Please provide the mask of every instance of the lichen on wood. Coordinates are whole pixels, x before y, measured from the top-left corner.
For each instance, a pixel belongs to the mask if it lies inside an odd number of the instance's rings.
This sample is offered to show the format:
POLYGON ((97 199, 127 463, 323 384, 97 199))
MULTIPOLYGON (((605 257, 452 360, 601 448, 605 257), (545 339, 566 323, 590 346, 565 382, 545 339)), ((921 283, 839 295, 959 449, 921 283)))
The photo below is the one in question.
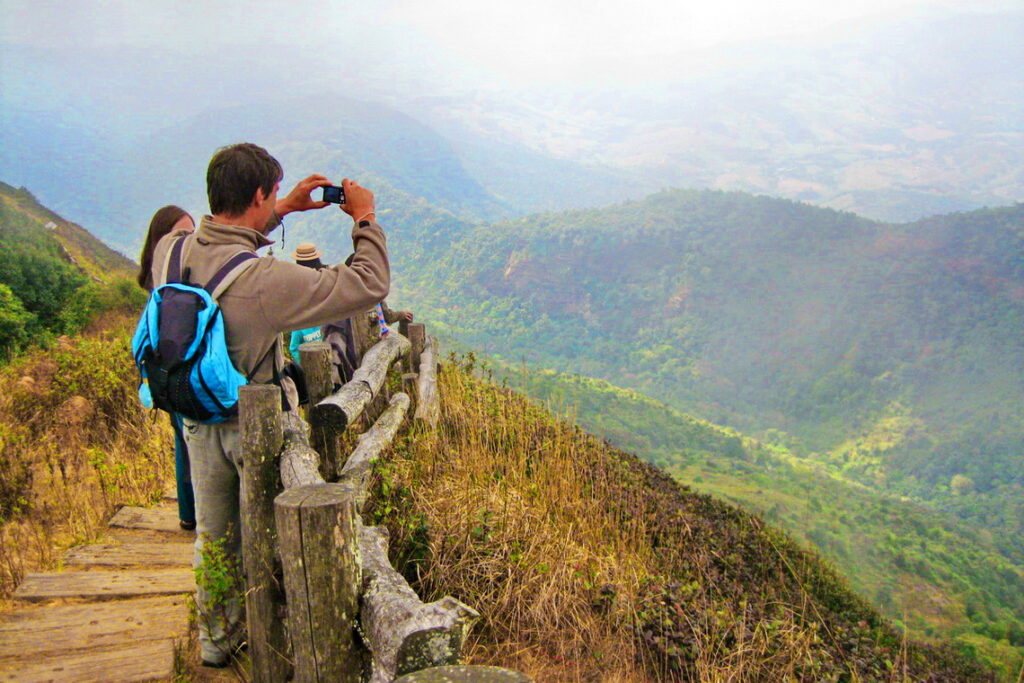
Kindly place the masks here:
POLYGON ((385 527, 366 527, 359 524, 359 539, 362 561, 363 585, 360 618, 363 634, 372 653, 372 682, 392 681, 396 676, 434 666, 459 663, 464 642, 471 626, 480 616, 476 610, 449 596, 428 604, 422 602, 401 574, 391 566, 387 556, 388 533, 385 527))
POLYGON ((416 410, 414 415, 415 419, 424 421, 432 426, 436 426, 440 416, 440 407, 436 375, 436 357, 438 353, 438 343, 435 337, 429 336, 420 355, 420 360, 417 393, 418 397, 416 410))

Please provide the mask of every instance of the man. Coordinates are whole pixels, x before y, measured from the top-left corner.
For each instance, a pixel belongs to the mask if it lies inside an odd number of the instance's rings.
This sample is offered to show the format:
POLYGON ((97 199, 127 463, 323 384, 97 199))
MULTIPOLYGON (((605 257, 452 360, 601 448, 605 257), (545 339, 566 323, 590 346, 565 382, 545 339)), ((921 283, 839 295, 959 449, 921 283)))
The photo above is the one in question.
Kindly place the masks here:
MULTIPOLYGON (((254 382, 282 384, 286 394, 295 394, 289 380, 279 378, 284 361, 280 340, 282 332, 326 324, 366 310, 389 294, 390 274, 385 235, 376 221, 373 193, 346 178, 341 182, 347 202, 339 208, 353 218, 352 238, 355 254, 350 266, 340 265, 317 270, 270 258, 254 259, 220 297, 229 354, 236 369, 254 382)), ((204 284, 234 255, 272 244, 266 235, 290 212, 323 209, 328 203, 312 200, 312 190, 332 183, 323 175, 312 175, 299 182, 286 197, 278 199, 279 182, 283 176, 281 165, 264 149, 248 142, 219 149, 208 166, 207 185, 211 213, 184 242, 181 269, 192 283, 204 284)), ((198 524, 194 566, 201 567, 204 542, 223 542, 226 556, 240 560, 240 470, 242 466, 238 424, 236 419, 219 424, 201 424, 185 419, 185 435, 190 454, 198 524)), ((244 636, 238 599, 231 600, 213 613, 208 595, 201 588, 196 592, 200 616, 199 638, 204 666, 224 667, 244 636)), ((154 254, 153 277, 155 284, 164 284, 168 251, 178 234, 173 233, 160 241, 154 254)), ((297 408, 294 397, 288 409, 297 408)))

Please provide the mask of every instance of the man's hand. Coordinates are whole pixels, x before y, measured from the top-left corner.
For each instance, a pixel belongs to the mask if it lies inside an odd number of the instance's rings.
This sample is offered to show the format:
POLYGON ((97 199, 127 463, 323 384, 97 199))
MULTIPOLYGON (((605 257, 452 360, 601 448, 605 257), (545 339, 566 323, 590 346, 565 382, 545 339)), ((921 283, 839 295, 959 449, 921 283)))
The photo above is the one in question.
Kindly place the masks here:
POLYGON ((414 317, 412 311, 402 311, 398 314, 401 320, 402 319, 412 323, 414 317))
POLYGON ((328 205, 328 202, 312 200, 311 192, 317 188, 331 185, 330 179, 320 174, 313 174, 299 182, 287 196, 277 201, 275 211, 278 217, 283 217, 289 213, 296 211, 304 211, 323 208, 328 205))
POLYGON ((339 207, 356 221, 368 219, 375 220, 375 205, 373 192, 361 186, 356 182, 346 178, 341 181, 346 202, 339 207))

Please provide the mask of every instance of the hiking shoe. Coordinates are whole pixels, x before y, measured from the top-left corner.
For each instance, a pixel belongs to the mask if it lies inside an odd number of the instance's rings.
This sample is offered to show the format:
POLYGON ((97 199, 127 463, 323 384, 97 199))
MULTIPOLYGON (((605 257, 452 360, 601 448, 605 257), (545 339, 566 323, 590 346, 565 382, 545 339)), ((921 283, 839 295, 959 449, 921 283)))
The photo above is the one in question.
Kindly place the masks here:
POLYGON ((219 669, 227 668, 230 664, 230 660, 228 659, 213 661, 202 659, 201 662, 203 667, 219 669))
POLYGON ((248 641, 242 640, 232 648, 231 655, 222 659, 213 660, 201 659, 202 667, 221 669, 230 666, 232 660, 248 649, 248 641))

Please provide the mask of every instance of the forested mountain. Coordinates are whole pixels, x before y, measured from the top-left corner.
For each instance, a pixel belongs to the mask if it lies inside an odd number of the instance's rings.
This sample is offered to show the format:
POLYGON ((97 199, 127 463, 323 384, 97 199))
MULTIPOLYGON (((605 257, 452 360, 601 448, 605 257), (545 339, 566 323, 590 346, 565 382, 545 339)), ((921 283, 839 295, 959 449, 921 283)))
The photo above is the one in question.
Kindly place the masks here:
POLYGON ((735 427, 813 458, 850 480, 928 500, 996 532, 1003 551, 1021 563, 1021 469, 1024 381, 1024 232, 1024 206, 940 217, 911 224, 889 225, 786 201, 733 193, 670 191, 603 210, 539 216, 472 230, 450 248, 405 273, 399 287, 421 310, 446 323, 454 336, 499 357, 602 378, 661 399, 686 412, 735 427))
POLYGON ((29 345, 44 343, 55 335, 79 331, 98 312, 114 308, 139 306, 142 300, 136 286, 129 278, 134 274, 135 264, 105 245, 80 226, 69 222, 38 203, 27 190, 14 188, 0 181, 0 361, 29 345))
MULTIPOLYGON (((242 141, 255 141, 280 159, 287 173, 281 185, 287 188, 309 173, 323 173, 339 182, 342 177, 357 178, 386 196, 393 189, 403 196, 380 205, 392 208, 425 203, 464 221, 495 220, 523 214, 525 204, 516 186, 507 186, 495 193, 482 187, 484 158, 487 172, 500 168, 505 175, 547 188, 541 205, 563 207, 561 187, 571 183, 592 198, 586 204, 601 203, 606 195, 602 185, 617 177, 612 171, 556 160, 510 141, 465 155, 456 152, 451 141, 414 118, 386 105, 329 93, 265 100, 203 110, 171 124, 142 126, 133 136, 125 136, 108 121, 89 122, 14 105, 0 106, 0 122, 9 133, 8 143, 0 156, 0 175, 31 188, 49 205, 90 225, 102 239, 127 253, 136 254, 152 212, 166 204, 177 204, 199 216, 207 211, 204 180, 207 162, 218 147, 242 141)), ((298 224, 330 222, 318 215, 296 218, 298 224)), ((628 196, 628 186, 617 197, 628 196)))

